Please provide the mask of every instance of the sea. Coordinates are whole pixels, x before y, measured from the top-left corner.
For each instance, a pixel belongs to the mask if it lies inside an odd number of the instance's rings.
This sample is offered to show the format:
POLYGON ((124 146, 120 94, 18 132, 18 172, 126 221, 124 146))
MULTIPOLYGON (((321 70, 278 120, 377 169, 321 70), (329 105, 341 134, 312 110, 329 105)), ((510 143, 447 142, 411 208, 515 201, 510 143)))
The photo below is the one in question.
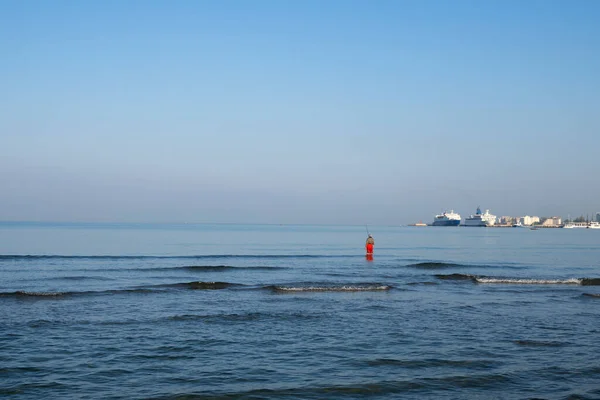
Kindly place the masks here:
POLYGON ((193 224, 42 223, 4 222, 0 224, 0 397, 14 399, 524 399, 600 399, 600 229, 557 229, 367 226, 376 241, 373 258, 365 257, 366 226, 193 224))

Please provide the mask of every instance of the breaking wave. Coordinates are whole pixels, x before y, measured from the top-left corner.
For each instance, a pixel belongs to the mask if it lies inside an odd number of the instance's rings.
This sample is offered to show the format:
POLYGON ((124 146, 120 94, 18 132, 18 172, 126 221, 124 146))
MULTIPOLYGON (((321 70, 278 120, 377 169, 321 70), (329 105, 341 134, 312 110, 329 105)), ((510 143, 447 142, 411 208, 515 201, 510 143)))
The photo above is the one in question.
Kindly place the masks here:
POLYGON ((475 280, 478 283, 488 283, 492 284, 496 283, 501 284, 508 284, 531 285, 581 285, 583 280, 574 278, 559 280, 561 279, 542 279, 514 278, 516 279, 508 278, 492 278, 476 277, 475 280))
POLYGON ((243 285, 226 282, 214 282, 192 281, 194 282, 189 282, 170 284, 158 285, 154 287, 161 288, 185 288, 197 290, 215 290, 224 289, 236 286, 243 286, 243 285))
POLYGON ((4 292, 0 293, 0 297, 11 297, 18 298, 22 297, 24 298, 29 297, 50 298, 54 298, 65 297, 74 293, 75 292, 42 292, 28 291, 24 291, 18 290, 20 291, 8 292, 4 292))
POLYGON ((253 287, 235 283, 215 281, 191 281, 156 285, 133 288, 104 290, 100 291, 81 291, 59 292, 16 291, 0 293, 0 298, 61 298, 69 296, 96 295, 143 294, 159 293, 170 290, 220 290, 234 288, 265 289, 280 293, 303 292, 351 292, 384 291, 390 290, 393 286, 377 283, 363 283, 334 285, 325 283, 320 284, 278 285, 256 286, 253 287))
POLYGON ((377 291, 385 291, 390 290, 393 286, 381 284, 356 284, 334 285, 321 285, 318 284, 314 285, 300 285, 296 286, 280 285, 271 285, 264 287, 276 292, 284 293, 303 292, 354 292, 377 291))
POLYGON ((487 284, 505 284, 528 285, 572 285, 593 286, 600 285, 600 278, 578 278, 556 279, 515 278, 508 278, 488 277, 478 276, 467 274, 436 274, 435 277, 441 280, 468 280, 476 283, 487 284))

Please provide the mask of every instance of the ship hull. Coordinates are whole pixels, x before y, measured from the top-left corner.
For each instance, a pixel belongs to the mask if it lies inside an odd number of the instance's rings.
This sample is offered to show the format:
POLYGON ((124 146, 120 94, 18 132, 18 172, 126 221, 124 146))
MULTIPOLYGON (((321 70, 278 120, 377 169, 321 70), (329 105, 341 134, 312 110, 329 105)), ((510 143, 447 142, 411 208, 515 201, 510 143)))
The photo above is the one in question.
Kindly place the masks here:
POLYGON ((434 221, 432 224, 432 226, 459 226, 460 224, 460 220, 446 220, 444 221, 434 221))
POLYGON ((470 220, 472 219, 466 219, 465 222, 464 226, 471 227, 487 227, 488 225, 486 222, 480 219, 470 220))

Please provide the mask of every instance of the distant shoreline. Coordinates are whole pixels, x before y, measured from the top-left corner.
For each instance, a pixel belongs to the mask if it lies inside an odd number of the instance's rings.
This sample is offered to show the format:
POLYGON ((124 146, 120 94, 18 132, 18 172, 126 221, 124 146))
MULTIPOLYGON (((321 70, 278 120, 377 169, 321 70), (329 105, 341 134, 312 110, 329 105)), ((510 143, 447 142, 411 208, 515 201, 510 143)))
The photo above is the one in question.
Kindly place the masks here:
MULTIPOLYGON (((454 226, 436 226, 428 224, 428 225, 411 224, 407 226, 414 227, 428 227, 451 228, 461 227, 478 228, 518 228, 520 227, 514 227, 511 225, 501 225, 497 224, 489 226, 467 226, 462 224, 454 226)), ((563 228, 563 225, 555 226, 530 225, 523 225, 519 228, 530 228, 551 229, 563 228)))

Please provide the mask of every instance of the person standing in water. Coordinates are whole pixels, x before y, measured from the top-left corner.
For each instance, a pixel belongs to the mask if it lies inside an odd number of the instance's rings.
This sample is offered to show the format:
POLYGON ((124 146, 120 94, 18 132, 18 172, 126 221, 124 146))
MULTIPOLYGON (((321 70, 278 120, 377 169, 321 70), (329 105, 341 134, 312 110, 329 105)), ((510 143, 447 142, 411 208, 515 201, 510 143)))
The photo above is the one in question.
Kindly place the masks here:
POLYGON ((365 245, 367 255, 372 255, 375 242, 371 234, 368 234, 368 237, 366 241, 366 247, 365 245))

